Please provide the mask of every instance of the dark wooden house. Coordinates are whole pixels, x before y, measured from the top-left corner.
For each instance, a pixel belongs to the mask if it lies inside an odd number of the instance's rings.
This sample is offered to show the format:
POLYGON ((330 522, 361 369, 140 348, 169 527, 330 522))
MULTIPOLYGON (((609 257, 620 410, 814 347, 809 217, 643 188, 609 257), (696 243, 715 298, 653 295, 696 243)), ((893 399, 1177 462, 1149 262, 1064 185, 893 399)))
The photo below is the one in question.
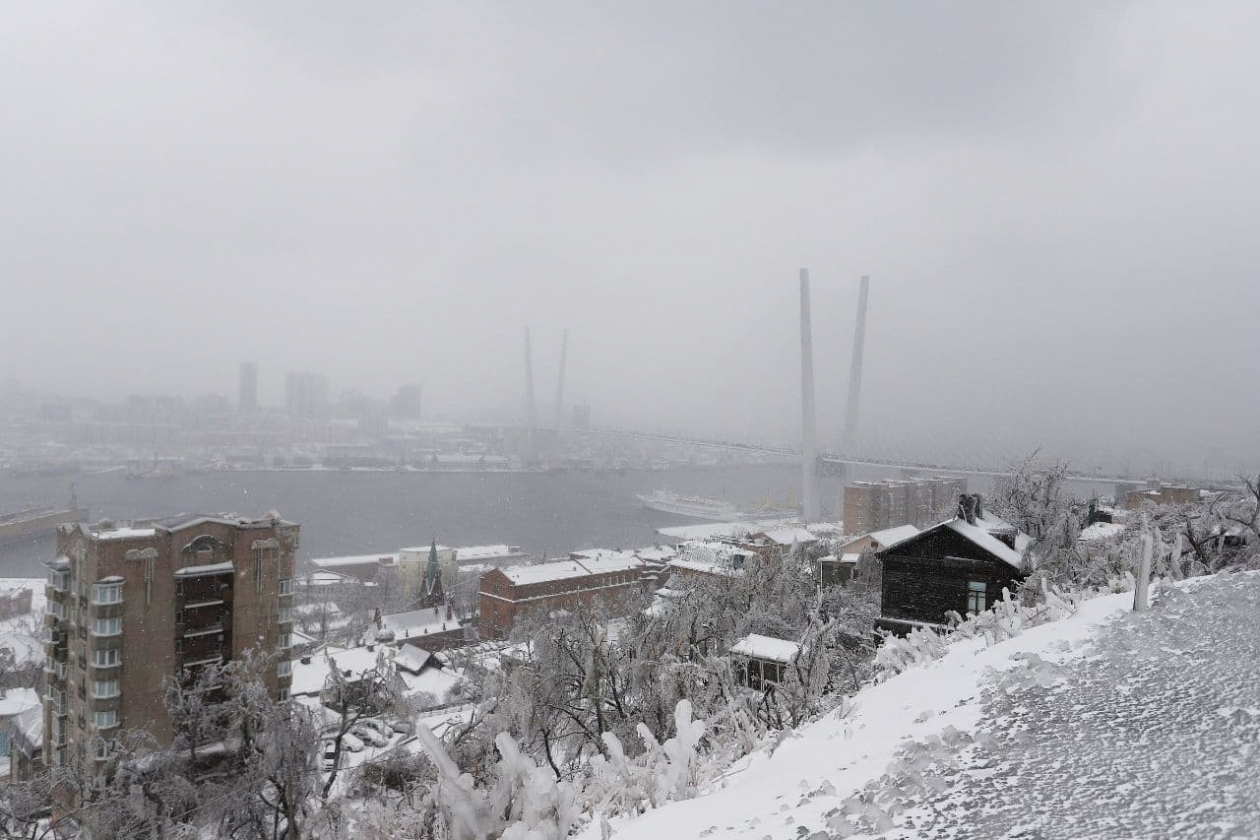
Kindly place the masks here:
POLYGON ((881 612, 876 627, 901 635, 916 627, 945 628, 950 611, 965 615, 982 611, 1001 599, 1003 587, 1013 593, 1026 576, 1023 554, 1031 540, 998 517, 984 515, 977 498, 960 505, 960 516, 935 526, 885 549, 877 555, 882 562, 882 589, 881 612))

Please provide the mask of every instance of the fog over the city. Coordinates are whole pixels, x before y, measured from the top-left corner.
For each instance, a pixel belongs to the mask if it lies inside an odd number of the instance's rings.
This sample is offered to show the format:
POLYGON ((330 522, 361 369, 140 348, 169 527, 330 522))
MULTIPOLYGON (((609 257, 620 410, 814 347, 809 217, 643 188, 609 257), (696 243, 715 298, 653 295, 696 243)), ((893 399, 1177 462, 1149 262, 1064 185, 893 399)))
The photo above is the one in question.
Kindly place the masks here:
POLYGON ((423 382, 426 414, 444 415, 517 404, 523 389, 522 328, 531 326, 540 405, 550 405, 562 329, 569 328, 567 397, 591 403, 594 423, 790 442, 799 440, 798 267, 811 269, 820 423, 824 444, 839 439, 859 276, 872 275, 861 447, 939 459, 1004 459, 1036 447, 1083 462, 1114 465, 1128 459, 1233 468, 1256 440, 1260 242, 1250 228, 1260 215, 1259 6, 1247 3, 746 3, 172 4, 10 4, 0 26, 0 382, 114 400, 130 393, 234 394, 239 362, 258 361, 263 402, 279 403, 284 371, 327 372, 334 394, 351 387, 385 398, 404 382, 423 382))

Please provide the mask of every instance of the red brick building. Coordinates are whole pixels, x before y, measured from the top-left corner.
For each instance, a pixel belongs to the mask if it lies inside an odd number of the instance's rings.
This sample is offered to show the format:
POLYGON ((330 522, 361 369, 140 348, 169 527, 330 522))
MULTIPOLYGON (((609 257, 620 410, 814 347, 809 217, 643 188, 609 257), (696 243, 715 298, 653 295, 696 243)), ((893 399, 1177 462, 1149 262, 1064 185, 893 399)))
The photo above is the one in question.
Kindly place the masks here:
POLYGON ((620 598, 645 592, 658 584, 658 569, 631 554, 618 552, 585 552, 572 559, 548 563, 494 569, 480 578, 480 633, 482 639, 506 638, 517 618, 525 614, 570 609, 579 603, 591 604, 597 601, 612 605, 620 598))
POLYGON ((117 731, 144 728, 160 743, 170 743, 174 730, 164 702, 166 678, 188 675, 208 663, 235 659, 251 647, 276 657, 263 679, 271 696, 284 699, 288 693, 292 623, 291 600, 294 557, 300 528, 273 515, 254 520, 206 516, 142 527, 63 525, 57 531, 58 558, 50 565, 47 584, 48 686, 44 706, 45 759, 50 766, 106 759, 117 731))

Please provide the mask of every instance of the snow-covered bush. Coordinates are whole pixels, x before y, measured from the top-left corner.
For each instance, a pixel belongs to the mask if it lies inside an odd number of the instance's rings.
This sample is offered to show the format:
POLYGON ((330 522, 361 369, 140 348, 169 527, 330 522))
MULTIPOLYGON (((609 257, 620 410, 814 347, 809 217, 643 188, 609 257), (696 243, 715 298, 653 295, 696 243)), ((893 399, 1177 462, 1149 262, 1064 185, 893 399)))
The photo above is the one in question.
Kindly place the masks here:
POLYGON ((1042 591, 1037 603, 1026 605, 1013 598, 1008 590, 1004 589, 1002 599, 983 612, 961 619, 955 614, 955 625, 951 632, 942 634, 925 628, 914 628, 905 638, 887 637, 876 654, 877 679, 885 679, 914 666, 939 659, 948 651, 948 646, 962 639, 983 638, 990 645, 1019 635, 1023 630, 1067 617, 1075 612, 1084 597, 1083 593, 1065 591, 1057 587, 1051 587, 1043 577, 1040 581, 1042 591))
POLYGON ((689 701, 681 700, 674 711, 676 735, 661 745, 646 725, 640 724, 638 732, 646 748, 636 759, 628 759, 619 739, 612 733, 603 734, 609 757, 598 756, 592 760, 590 780, 584 792, 584 798, 588 807, 605 817, 627 813, 635 813, 660 806, 669 801, 691 798, 697 792, 701 779, 700 741, 705 732, 705 722, 692 720, 692 708, 689 701))
POLYGON ((471 774, 461 772, 432 731, 421 725, 417 730, 417 738, 437 769, 439 775, 434 796, 448 840, 485 840, 490 837, 508 840, 563 840, 577 824, 580 815, 576 792, 570 783, 557 780, 550 770, 542 768, 521 752, 510 735, 501 732, 494 740, 501 757, 497 765, 495 777, 491 785, 478 787, 471 774))

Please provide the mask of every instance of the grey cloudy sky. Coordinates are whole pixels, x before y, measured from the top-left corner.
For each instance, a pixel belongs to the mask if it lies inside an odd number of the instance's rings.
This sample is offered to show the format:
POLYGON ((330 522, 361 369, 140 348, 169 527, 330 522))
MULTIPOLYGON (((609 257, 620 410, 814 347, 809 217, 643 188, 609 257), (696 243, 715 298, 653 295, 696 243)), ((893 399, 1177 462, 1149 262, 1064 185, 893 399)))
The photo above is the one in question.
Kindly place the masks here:
POLYGON ((434 412, 514 404, 521 394, 521 327, 533 326, 540 401, 549 405, 561 327, 570 328, 569 396, 592 403, 596 421, 788 440, 797 434, 796 268, 813 270, 821 428, 838 439, 858 276, 873 275, 862 439, 866 447, 919 456, 1006 457, 1038 445, 1081 462, 1239 463, 1253 453, 1260 402, 1256 341, 1260 115, 1259 5, 1247 2, 873 3, 159 3, 7 5, 0 28, 0 378, 108 397, 130 392, 233 392, 238 361, 258 360, 265 398, 278 399, 284 370, 309 368, 384 397, 403 381, 422 381, 434 412))

